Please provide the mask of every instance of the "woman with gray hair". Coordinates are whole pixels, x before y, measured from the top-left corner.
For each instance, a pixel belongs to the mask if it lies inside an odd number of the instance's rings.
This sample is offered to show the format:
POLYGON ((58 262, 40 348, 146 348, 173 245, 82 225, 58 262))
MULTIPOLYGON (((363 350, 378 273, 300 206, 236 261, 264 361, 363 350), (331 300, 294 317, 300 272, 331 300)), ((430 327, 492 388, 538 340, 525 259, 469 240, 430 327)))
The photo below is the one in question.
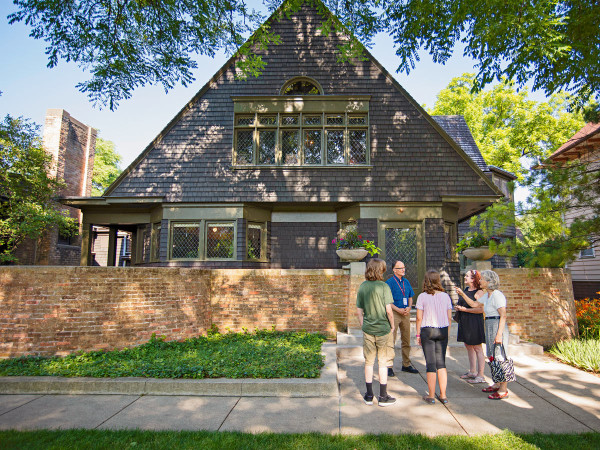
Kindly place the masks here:
MULTIPOLYGON (((498 290, 499 286, 499 278, 496 272, 489 270, 480 271, 481 275, 480 286, 484 290, 484 294, 476 301, 465 298, 465 301, 472 307, 478 307, 483 306, 485 317, 485 327, 486 349, 488 357, 493 356, 494 344, 503 344, 504 348, 507 348, 509 335, 506 323, 506 307, 507 303, 506 298, 502 292, 498 290)), ((495 383, 481 390, 490 394, 488 398, 494 400, 500 400, 508 397, 507 382, 495 383)))

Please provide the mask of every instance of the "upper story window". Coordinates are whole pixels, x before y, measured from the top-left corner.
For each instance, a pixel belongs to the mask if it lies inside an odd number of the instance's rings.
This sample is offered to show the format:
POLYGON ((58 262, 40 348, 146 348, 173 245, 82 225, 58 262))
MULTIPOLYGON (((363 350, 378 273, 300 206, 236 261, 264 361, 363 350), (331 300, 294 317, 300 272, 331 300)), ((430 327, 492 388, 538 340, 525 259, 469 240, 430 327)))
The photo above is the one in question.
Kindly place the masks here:
POLYGON ((315 95, 322 95, 323 92, 322 89, 316 81, 309 78, 299 77, 300 78, 295 78, 287 82, 283 87, 281 91, 281 95, 292 96, 315 95))
POLYGON ((233 160, 235 167, 260 166, 358 166, 370 164, 369 125, 369 97, 333 96, 311 96, 291 98, 287 96, 275 97, 234 97, 234 137, 233 160))

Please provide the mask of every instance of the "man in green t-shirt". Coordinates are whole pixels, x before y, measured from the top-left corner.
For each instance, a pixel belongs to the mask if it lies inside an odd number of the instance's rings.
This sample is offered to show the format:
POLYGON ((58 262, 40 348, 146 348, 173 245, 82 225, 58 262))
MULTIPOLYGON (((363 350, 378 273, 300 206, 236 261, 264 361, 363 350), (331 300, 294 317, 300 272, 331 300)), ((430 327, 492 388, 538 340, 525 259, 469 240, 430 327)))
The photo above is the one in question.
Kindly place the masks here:
POLYGON ((378 359, 380 390, 378 401, 379 406, 388 406, 393 404, 397 401, 387 393, 387 380, 388 366, 393 363, 394 353, 393 333, 394 323, 392 307, 393 301, 392 293, 389 286, 383 280, 383 275, 386 270, 386 262, 380 259, 374 258, 367 263, 365 275, 366 280, 360 286, 357 293, 357 311, 359 322, 362 328, 364 341, 363 350, 365 361, 365 377, 367 393, 362 397, 367 405, 372 405, 374 396, 372 388, 373 376, 373 368, 376 355, 378 359))

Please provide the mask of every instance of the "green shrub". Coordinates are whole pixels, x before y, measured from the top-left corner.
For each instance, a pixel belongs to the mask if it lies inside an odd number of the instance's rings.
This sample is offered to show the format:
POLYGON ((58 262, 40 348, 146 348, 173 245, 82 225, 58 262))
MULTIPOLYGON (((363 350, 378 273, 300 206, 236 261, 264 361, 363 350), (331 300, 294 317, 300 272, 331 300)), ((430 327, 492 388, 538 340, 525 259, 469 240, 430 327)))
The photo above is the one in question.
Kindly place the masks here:
POLYGON ((549 352, 561 360, 569 364, 582 369, 594 372, 600 372, 600 339, 572 339, 559 342, 552 347, 549 352))
POLYGON ((251 332, 220 334, 217 329, 211 329, 208 334, 181 342, 173 341, 168 342, 153 335, 150 341, 140 346, 113 351, 80 352, 64 357, 25 357, 0 360, 0 376, 19 376, 112 377, 193 378, 314 378, 319 377, 324 361, 321 351, 321 345, 325 339, 323 335, 304 332, 281 332, 273 330, 258 330, 251 332))

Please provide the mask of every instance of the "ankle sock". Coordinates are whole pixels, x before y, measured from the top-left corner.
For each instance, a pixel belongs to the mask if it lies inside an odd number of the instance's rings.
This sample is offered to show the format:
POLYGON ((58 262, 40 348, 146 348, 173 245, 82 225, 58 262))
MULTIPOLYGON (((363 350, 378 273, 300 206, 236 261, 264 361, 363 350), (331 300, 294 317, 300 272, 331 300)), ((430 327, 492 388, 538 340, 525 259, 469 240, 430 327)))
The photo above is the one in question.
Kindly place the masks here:
POLYGON ((366 387, 367 391, 366 394, 370 396, 374 396, 373 395, 372 383, 366 383, 366 387))

